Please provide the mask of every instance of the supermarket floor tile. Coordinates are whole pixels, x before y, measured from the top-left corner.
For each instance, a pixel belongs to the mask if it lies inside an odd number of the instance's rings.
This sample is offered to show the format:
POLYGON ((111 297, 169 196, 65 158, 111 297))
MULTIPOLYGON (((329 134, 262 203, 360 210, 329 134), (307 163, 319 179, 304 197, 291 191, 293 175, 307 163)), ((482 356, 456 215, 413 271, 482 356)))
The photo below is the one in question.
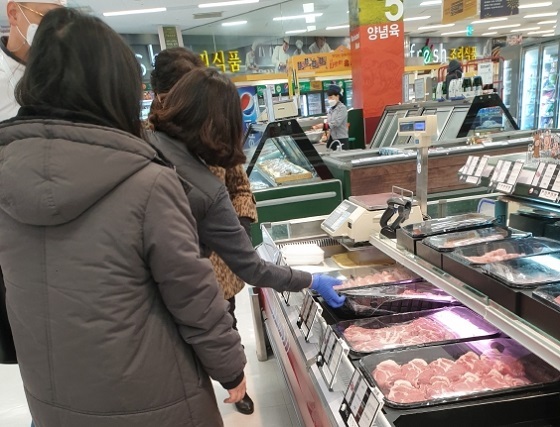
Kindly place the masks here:
MULTIPOLYGON (((299 423, 285 382, 274 356, 269 356, 267 361, 261 362, 257 360, 252 316, 248 290, 244 289, 237 297, 237 304, 236 313, 248 363, 245 371, 247 376, 248 391, 255 404, 255 413, 249 416, 238 413, 234 405, 221 403, 227 397, 227 393, 218 383, 214 384, 220 410, 226 427, 299 427, 299 423)), ((29 427, 31 420, 24 393, 18 367, 11 365, 0 365, 0 427, 29 427)))

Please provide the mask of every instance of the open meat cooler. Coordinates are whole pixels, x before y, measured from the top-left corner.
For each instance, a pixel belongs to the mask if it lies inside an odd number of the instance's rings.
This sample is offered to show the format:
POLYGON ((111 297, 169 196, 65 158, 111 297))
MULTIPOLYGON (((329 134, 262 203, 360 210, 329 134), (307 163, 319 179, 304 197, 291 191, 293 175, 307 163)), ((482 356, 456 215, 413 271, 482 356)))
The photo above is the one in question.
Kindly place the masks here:
MULTIPOLYGON (((323 254, 322 261, 296 267, 304 270, 332 275, 342 281, 339 292, 347 296, 344 307, 333 309, 311 291, 283 294, 264 288, 257 293, 251 288, 259 360, 267 359, 266 344, 268 340, 286 380, 301 426, 493 426, 560 426, 560 336, 553 336, 527 321, 521 312, 505 308, 500 298, 494 299, 404 247, 402 240, 387 239, 375 232, 371 234, 368 244, 352 247, 324 231, 324 223, 333 224, 332 215, 262 224, 263 242, 257 249, 262 259, 284 265, 293 247, 319 247, 323 254)), ((443 220, 429 225, 443 233, 469 233, 494 242, 530 239, 530 234, 504 227, 500 228, 488 217, 474 214, 456 219, 460 226, 443 220)), ((549 254, 560 248, 552 244, 537 246, 541 254, 549 254)), ((543 290, 543 298, 555 299, 560 293, 558 288, 543 290)), ((417 228, 407 225, 412 237, 417 228)), ((478 256, 473 252, 465 252, 466 256, 478 256)))

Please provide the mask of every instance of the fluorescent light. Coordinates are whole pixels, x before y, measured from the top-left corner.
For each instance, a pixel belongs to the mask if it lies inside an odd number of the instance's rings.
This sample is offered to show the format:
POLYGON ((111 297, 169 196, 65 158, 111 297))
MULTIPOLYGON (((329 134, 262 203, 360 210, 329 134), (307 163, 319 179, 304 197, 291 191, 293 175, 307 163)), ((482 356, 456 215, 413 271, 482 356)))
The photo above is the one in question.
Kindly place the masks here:
POLYGON ((306 16, 305 19, 306 23, 308 24, 312 24, 316 22, 316 20, 315 16, 311 15, 310 16, 306 16))
POLYGON ((508 19, 509 18, 503 17, 497 17, 499 18, 494 18, 477 20, 470 23, 475 25, 478 24, 482 24, 496 22, 504 21, 508 19))
POLYGON ((558 22, 555 20, 550 20, 548 21, 542 21, 537 23, 537 25, 544 25, 551 24, 555 24, 558 22))
POLYGON ((316 30, 316 26, 314 25, 308 25, 307 27, 307 31, 309 32, 314 31, 316 30))
POLYGON ((163 12, 167 11, 167 8, 163 7, 159 8, 151 8, 147 9, 129 10, 121 11, 109 12, 105 12, 104 11, 103 16, 107 17, 128 15, 141 14, 154 13, 163 12))
POLYGON ((441 5, 441 0, 429 0, 427 1, 422 1, 424 2, 420 3, 420 6, 426 6, 437 5, 441 5))
POLYGON ((331 30, 344 29, 349 28, 349 25, 347 24, 343 25, 336 26, 326 27, 326 30, 331 30))
POLYGON ((533 31, 540 30, 540 27, 533 27, 529 28, 520 28, 509 31, 511 32, 520 32, 533 31))
POLYGON ((439 24, 435 25, 430 25, 428 26, 418 27, 418 30, 427 30, 441 28, 446 28, 454 26, 456 24, 439 24))
POLYGON ((519 27, 522 25, 520 24, 508 24, 510 25, 495 26, 489 27, 489 30, 495 30, 499 29, 514 28, 519 27))
POLYGON ((315 17, 319 17, 323 15, 322 13, 314 13, 312 14, 298 15, 288 16, 274 17, 273 20, 274 21, 293 20, 296 19, 305 19, 312 16, 315 17))
POLYGON ((314 3, 304 3, 303 5, 303 9, 304 13, 310 13, 314 12, 314 3))
POLYGON ((533 18, 546 17, 557 16, 558 12, 548 12, 546 13, 542 13, 525 15, 524 18, 527 19, 533 18))
POLYGON ((237 21, 225 22, 220 25, 227 27, 228 26, 234 26, 243 25, 247 24, 247 21, 245 20, 241 21, 237 21))
POLYGON ((535 8, 551 6, 552 4, 552 2, 550 1, 549 2, 533 3, 531 4, 519 5, 518 8, 521 9, 535 8))
POLYGON ((480 34, 483 36, 489 36, 498 34, 498 32, 496 31, 492 32, 489 32, 480 34))
POLYGON ((286 31, 285 34, 293 34, 304 33, 308 31, 306 29, 302 29, 300 30, 294 30, 286 31))
POLYGON ((540 34, 552 33, 556 30, 552 29, 550 30, 544 30, 528 32, 527 34, 529 35, 540 34))
POLYGON ((231 6, 246 4, 257 3, 260 1, 258 0, 231 0, 233 1, 228 1, 209 3, 203 3, 198 5, 199 8, 210 8, 214 7, 231 6))
POLYGON ((414 17, 404 18, 403 21, 405 22, 421 20, 425 20, 431 18, 431 16, 416 16, 418 17, 414 17))
POLYGON ((466 33, 466 30, 461 30, 459 31, 447 32, 441 33, 441 36, 450 35, 458 34, 462 34, 466 33))

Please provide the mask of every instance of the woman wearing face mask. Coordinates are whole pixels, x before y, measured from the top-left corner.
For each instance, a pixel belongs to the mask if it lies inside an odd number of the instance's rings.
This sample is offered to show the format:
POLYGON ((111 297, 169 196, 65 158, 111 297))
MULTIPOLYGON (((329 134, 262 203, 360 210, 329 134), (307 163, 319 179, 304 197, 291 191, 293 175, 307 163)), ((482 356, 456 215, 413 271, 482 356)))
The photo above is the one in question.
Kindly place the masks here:
POLYGON ((14 88, 23 75, 29 49, 38 26, 42 18, 50 9, 66 6, 66 0, 49 0, 29 2, 17 0, 13 1, 9 0, 6 11, 10 27, 9 36, 0 38, 0 121, 8 119, 16 115, 19 108, 14 96, 14 88))
POLYGON ((343 97, 342 92, 340 87, 336 85, 330 85, 327 92, 329 108, 327 118, 327 124, 329 132, 329 135, 327 143, 327 148, 335 150, 340 146, 344 149, 348 149, 348 115, 347 108, 342 101, 343 97))

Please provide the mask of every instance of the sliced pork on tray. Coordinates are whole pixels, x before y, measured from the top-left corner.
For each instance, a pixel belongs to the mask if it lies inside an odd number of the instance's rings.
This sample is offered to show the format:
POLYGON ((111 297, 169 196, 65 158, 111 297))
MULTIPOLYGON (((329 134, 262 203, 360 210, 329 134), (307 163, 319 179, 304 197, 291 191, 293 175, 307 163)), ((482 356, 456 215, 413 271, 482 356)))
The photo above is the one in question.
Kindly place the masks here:
POLYGON ((498 338, 493 339, 377 354, 364 357, 360 362, 373 384, 379 388, 384 395, 387 405, 399 408, 408 408, 452 402, 498 394, 541 388, 559 388, 560 373, 552 367, 511 339, 498 338))
POLYGON ((411 282, 420 280, 419 276, 402 266, 398 265, 390 265, 392 266, 363 268, 351 270, 344 270, 340 272, 342 280, 344 280, 343 284, 334 287, 338 290, 346 290, 382 284, 411 282))
POLYGON ((451 307, 440 309, 378 317, 364 320, 340 322, 334 326, 337 333, 343 337, 348 344, 353 354, 357 355, 405 347, 433 345, 437 343, 447 343, 465 340, 480 339, 498 335, 498 330, 472 311, 464 307, 451 307))

